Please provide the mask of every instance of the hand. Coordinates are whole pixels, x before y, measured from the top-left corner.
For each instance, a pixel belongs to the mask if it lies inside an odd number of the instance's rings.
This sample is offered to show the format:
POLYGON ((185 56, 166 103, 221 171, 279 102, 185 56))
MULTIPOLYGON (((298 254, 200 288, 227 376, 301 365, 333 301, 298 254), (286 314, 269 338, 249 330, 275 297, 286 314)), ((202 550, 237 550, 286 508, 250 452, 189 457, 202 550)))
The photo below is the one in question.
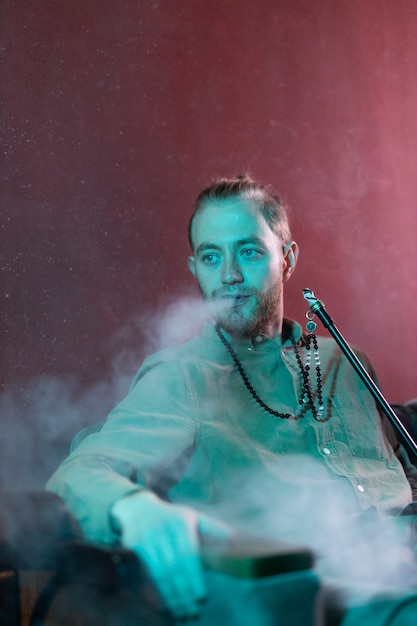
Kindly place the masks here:
POLYGON ((166 607, 178 618, 197 617, 205 598, 206 591, 202 565, 199 550, 199 537, 209 539, 227 539, 232 534, 225 525, 186 506, 166 503, 150 492, 145 491, 134 494, 121 499, 114 504, 111 513, 120 526, 122 544, 135 552, 145 565, 166 607))

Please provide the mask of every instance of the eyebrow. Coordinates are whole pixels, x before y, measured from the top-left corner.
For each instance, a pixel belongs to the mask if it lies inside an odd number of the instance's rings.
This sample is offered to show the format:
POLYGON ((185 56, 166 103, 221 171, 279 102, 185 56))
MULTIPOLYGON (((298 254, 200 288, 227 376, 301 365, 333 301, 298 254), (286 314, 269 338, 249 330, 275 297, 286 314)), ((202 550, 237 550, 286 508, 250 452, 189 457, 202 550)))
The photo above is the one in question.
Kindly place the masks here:
MULTIPOLYGON (((246 238, 238 240, 234 243, 234 247, 238 247, 249 244, 255 244, 259 245, 264 246, 264 244, 262 240, 255 236, 251 236, 246 238)), ((196 248, 196 255, 208 249, 219 251, 221 250, 221 246, 208 242, 203 242, 196 248)))

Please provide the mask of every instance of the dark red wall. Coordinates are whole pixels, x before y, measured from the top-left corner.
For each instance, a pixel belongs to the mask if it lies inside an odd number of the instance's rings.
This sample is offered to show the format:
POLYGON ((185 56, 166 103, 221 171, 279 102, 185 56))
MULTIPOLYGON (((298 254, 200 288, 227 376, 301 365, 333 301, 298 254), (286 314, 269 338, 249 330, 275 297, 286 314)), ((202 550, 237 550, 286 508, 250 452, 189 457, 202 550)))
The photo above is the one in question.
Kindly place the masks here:
POLYGON ((286 292, 287 313, 302 320, 306 307, 300 291, 309 286, 324 302, 345 337, 368 352, 376 368, 384 392, 390 401, 403 401, 417 395, 417 179, 416 172, 417 120, 417 10, 415 0, 279 0, 205 0, 103 1, 3 0, 1 7, 2 184, 1 189, 1 365, 5 413, 15 424, 40 423, 36 436, 45 437, 44 414, 53 413, 56 420, 70 422, 69 433, 80 421, 100 419, 114 397, 101 388, 103 406, 86 399, 85 391, 112 377, 116 356, 129 354, 129 367, 133 370, 147 349, 154 310, 186 293, 196 293, 186 268, 186 227, 194 196, 213 176, 249 170, 253 175, 275 186, 290 204, 294 234, 301 247, 300 265, 286 292), (38 400, 39 381, 53 381, 62 396, 45 407, 43 385, 39 411, 33 408, 38 400), (61 404, 68 395, 74 404, 68 413, 61 404), (81 403, 87 413, 74 417, 81 403), (70 394, 64 383, 72 379, 70 394))

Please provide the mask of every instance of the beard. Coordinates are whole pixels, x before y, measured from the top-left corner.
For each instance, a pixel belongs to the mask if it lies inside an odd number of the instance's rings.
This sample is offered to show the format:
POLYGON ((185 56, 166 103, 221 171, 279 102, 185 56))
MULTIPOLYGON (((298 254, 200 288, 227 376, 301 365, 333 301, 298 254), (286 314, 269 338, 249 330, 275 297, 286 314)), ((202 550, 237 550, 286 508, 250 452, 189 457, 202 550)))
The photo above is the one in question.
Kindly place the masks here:
POLYGON ((274 326, 279 317, 282 297, 282 284, 272 286, 267 292, 261 292, 253 288, 249 289, 240 289, 236 295, 224 288, 215 291, 210 298, 204 297, 211 302, 215 310, 214 317, 216 322, 230 335, 240 337, 251 337, 258 334, 265 333, 269 329, 274 326))

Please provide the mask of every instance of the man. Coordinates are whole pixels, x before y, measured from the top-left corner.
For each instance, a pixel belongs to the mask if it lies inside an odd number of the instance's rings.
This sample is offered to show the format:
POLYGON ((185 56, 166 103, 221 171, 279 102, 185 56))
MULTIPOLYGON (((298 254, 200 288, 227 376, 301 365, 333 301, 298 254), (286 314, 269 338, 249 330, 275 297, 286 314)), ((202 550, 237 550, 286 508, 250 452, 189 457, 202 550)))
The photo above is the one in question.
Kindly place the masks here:
MULTIPOLYGON (((383 515, 399 512, 412 500, 411 490, 402 465, 389 442, 372 398, 332 340, 304 333, 296 323, 283 318, 283 286, 297 267, 298 247, 291 237, 284 205, 270 189, 244 176, 218 180, 199 195, 190 225, 191 255, 187 261, 211 313, 202 335, 177 348, 163 350, 145 360, 126 398, 115 408, 100 431, 87 437, 62 465, 46 486, 62 496, 89 538, 110 543, 118 540, 135 551, 146 564, 167 607, 177 616, 197 615, 206 590, 198 546, 202 540, 228 536, 232 529, 292 540, 309 541, 320 551, 333 533, 345 536, 344 528, 334 531, 336 512, 341 520, 361 517, 365 511, 377 511, 383 515), (312 514, 316 502, 324 516, 312 514), (318 534, 322 543, 313 543, 318 534)), ((371 372, 368 361, 360 356, 371 372)))

